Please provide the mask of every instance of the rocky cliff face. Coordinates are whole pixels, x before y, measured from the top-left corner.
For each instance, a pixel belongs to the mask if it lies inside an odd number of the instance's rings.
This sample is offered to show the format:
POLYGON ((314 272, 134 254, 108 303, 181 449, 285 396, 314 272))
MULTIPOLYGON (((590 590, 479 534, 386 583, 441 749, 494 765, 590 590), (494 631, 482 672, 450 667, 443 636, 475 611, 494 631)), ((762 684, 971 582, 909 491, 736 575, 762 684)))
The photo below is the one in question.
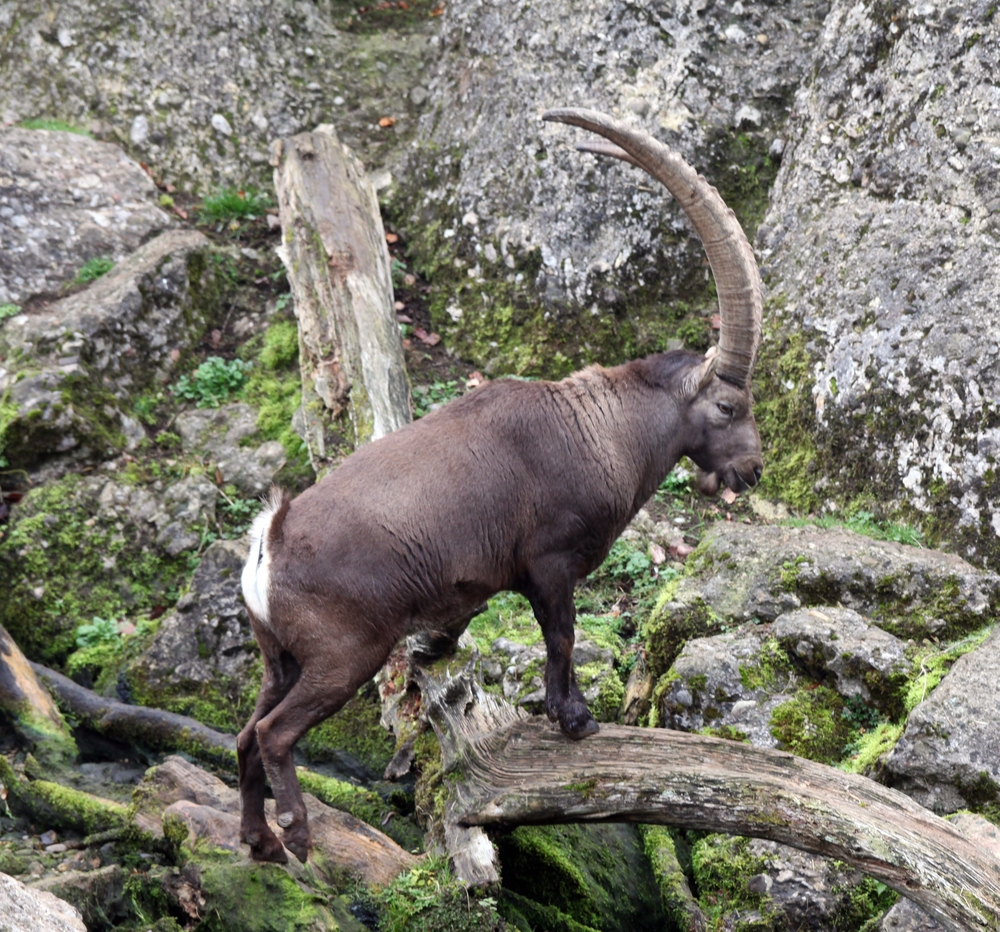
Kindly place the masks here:
POLYGON ((1000 30, 991 3, 835 4, 825 22, 812 71, 796 95, 787 151, 772 194, 772 204, 759 234, 759 246, 772 299, 774 325, 805 336, 804 356, 809 374, 794 390, 812 395, 808 410, 816 441, 814 503, 865 494, 903 506, 957 532, 977 559, 995 562, 1000 524, 994 463, 1000 439, 996 407, 1000 391, 1000 347, 995 330, 1000 293, 1000 198, 995 179, 1000 168, 1000 30))

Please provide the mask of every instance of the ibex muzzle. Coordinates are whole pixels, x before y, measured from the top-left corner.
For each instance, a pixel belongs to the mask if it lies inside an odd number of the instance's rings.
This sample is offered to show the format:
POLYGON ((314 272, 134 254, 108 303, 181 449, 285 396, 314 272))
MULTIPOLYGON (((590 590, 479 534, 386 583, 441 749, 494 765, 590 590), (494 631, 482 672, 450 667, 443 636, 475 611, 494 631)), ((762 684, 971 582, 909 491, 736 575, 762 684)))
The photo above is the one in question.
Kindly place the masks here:
POLYGON ((494 381, 352 454, 336 471, 292 501, 277 493, 252 527, 250 555, 242 577, 244 596, 264 661, 264 680, 253 715, 238 739, 243 838, 256 859, 283 861, 286 853, 264 818, 265 771, 272 785, 285 846, 304 861, 311 846, 306 813, 291 757, 294 744, 308 729, 334 713, 382 666, 395 644, 406 634, 424 632, 431 643, 452 645, 488 597, 503 589, 519 592, 529 600, 547 644, 545 711, 569 738, 582 739, 598 730, 573 674, 574 586, 602 562, 614 541, 679 459, 686 454, 702 468, 702 489, 713 494, 723 483, 738 492, 757 483, 763 466, 749 383, 761 331, 761 291, 752 251, 735 217, 711 186, 665 146, 639 130, 589 110, 548 111, 543 118, 582 126, 607 138, 578 147, 627 160, 662 181, 683 207, 707 249, 718 287, 721 321, 720 346, 704 357, 680 351, 655 355, 613 368, 590 367, 559 382, 494 381))

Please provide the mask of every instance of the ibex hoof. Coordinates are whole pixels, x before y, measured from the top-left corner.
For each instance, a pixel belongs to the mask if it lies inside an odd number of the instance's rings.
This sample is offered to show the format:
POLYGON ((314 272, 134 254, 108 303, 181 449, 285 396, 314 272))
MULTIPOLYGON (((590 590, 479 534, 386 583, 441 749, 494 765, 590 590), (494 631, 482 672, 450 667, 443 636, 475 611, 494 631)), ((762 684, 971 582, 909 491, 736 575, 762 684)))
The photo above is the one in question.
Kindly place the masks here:
POLYGON ((260 843, 252 844, 250 853, 253 860, 265 862, 271 862, 284 864, 288 862, 288 858, 283 846, 276 836, 270 833, 261 839, 260 843))
POLYGON ((285 829, 291 826, 294 820, 294 812, 283 812, 277 818, 277 823, 281 828, 285 829))

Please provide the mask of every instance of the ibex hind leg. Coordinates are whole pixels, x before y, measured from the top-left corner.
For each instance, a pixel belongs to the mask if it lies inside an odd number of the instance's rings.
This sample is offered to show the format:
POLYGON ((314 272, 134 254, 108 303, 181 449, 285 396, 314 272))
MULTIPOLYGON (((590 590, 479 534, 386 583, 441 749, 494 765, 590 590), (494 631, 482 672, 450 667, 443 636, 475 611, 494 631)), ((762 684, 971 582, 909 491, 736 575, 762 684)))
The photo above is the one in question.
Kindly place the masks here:
POLYGON ((304 665, 301 676, 281 702, 255 725, 257 740, 276 803, 278 824, 283 829, 283 844, 303 863, 307 860, 311 844, 307 814, 295 770, 292 752, 296 743, 307 731, 339 710, 367 680, 371 679, 386 660, 395 642, 390 639, 378 645, 336 642, 321 654, 314 653, 304 665))
POLYGON ((267 823, 264 810, 265 792, 265 772, 256 733, 257 723, 272 711, 285 697, 299 676, 299 667, 288 654, 278 655, 271 663, 265 662, 265 675, 253 714, 237 739, 237 747, 241 804, 241 842, 250 845, 252 858, 260 861, 287 862, 287 856, 282 845, 267 823))

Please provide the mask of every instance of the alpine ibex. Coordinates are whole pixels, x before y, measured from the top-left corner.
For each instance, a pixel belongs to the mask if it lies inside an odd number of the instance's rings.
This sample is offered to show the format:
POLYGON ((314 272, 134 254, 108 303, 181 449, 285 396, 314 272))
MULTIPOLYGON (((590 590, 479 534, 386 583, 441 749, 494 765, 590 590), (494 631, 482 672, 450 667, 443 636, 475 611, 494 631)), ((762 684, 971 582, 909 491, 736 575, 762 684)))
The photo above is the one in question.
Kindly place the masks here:
POLYGON ((293 764, 292 747, 307 730, 337 711, 383 665, 395 644, 408 633, 425 632, 440 645, 454 642, 486 600, 503 589, 526 596, 542 629, 547 650, 546 712, 570 738, 582 739, 598 730, 572 672, 576 583, 600 565, 617 537, 683 454, 701 467, 701 490, 711 495, 723 484, 738 492, 758 483, 762 469, 760 440, 751 409, 750 379, 761 332, 761 290, 753 253, 736 218, 715 190, 677 155, 647 134, 594 111, 560 108, 542 118, 581 126, 607 138, 577 148, 627 160, 661 181, 681 204, 706 248, 718 288, 721 322, 720 346, 703 357, 682 351, 658 354, 609 369, 593 365, 559 382, 496 380, 354 453, 330 475, 292 501, 277 493, 252 526, 250 556, 242 576, 243 593, 264 660, 264 679, 254 712, 238 739, 243 839, 257 860, 286 861, 282 844, 264 821, 265 771, 273 790, 285 846, 304 862, 311 846, 306 813, 293 764))

